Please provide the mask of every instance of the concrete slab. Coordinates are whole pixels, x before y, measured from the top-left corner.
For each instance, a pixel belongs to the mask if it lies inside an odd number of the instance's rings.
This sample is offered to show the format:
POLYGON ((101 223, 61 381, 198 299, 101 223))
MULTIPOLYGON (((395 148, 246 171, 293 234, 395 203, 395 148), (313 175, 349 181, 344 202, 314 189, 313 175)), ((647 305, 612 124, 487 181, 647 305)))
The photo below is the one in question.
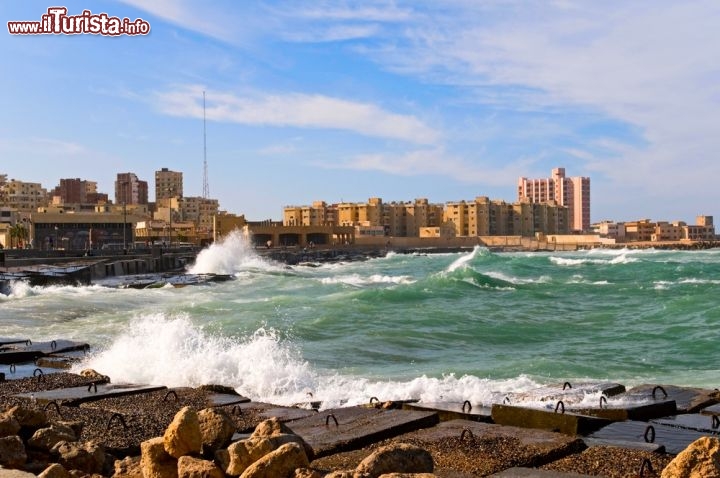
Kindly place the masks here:
POLYGON ((690 443, 703 436, 709 436, 706 433, 659 424, 653 424, 637 421, 626 421, 624 422, 616 422, 598 431, 591 434, 588 438, 595 439, 636 442, 649 442, 659 444, 664 446, 667 453, 673 454, 677 454, 684 450, 690 443))
MULTIPOLYGON (((604 418, 613 421, 635 420, 640 421, 647 421, 651 419, 675 415, 677 412, 676 402, 673 400, 664 400, 640 405, 629 405, 615 404, 611 403, 597 408, 569 408, 573 413, 604 418)), ((624 401, 620 403, 629 403, 624 401)))
POLYGON ((208 407, 218 407, 232 405, 251 402, 249 398, 243 396, 224 393, 211 393, 208 398, 208 407))
POLYGON ((628 449, 631 449, 661 454, 666 452, 664 445, 655 443, 651 443, 632 441, 602 439, 590 438, 586 437, 582 439, 588 447, 599 446, 611 446, 628 449))
POLYGON ((503 401, 503 404, 519 405, 523 402, 533 401, 534 402, 552 402, 563 401, 567 407, 584 400, 587 395, 598 394, 602 394, 607 397, 611 397, 619 394, 625 392, 625 387, 620 384, 612 382, 583 382, 577 383, 563 382, 565 383, 552 384, 534 389, 525 392, 508 394, 503 401))
POLYGON ((266 403, 250 401, 236 404, 216 405, 223 408, 237 418, 242 423, 238 430, 239 433, 251 433, 259 423, 270 418, 276 418, 282 422, 289 422, 313 416, 317 414, 317 410, 294 407, 285 407, 266 403))
POLYGON ((588 475, 575 473, 568 473, 544 470, 529 468, 514 467, 488 476, 488 478, 586 478, 592 475, 588 475))
POLYGON ((587 435, 611 423, 611 421, 604 418, 568 413, 563 413, 559 411, 537 409, 508 405, 497 405, 492 406, 492 419, 497 424, 554 431, 570 435, 587 435))
POLYGON ((466 420, 450 420, 430 428, 426 428, 399 436, 394 440, 416 444, 431 452, 436 466, 436 472, 440 476, 439 470, 457 470, 477 476, 483 476, 516 466, 538 467, 581 451, 586 447, 579 438, 546 431, 498 425, 466 420))
POLYGON ((714 404, 716 405, 711 405, 700 410, 701 415, 702 414, 711 415, 720 415, 720 404, 714 404))
POLYGON ((489 423, 492 423, 491 408, 480 405, 474 406, 467 402, 426 402, 424 403, 407 403, 403 404, 402 409, 408 410, 427 411, 433 411, 437 413, 441 422, 460 419, 489 423))
POLYGON ((28 339, 18 338, 0 337, 0 346, 11 344, 21 344, 30 345, 31 341, 28 339))
POLYGON ((720 433, 720 418, 714 415, 690 414, 683 414, 674 416, 650 420, 650 423, 664 425, 672 427, 682 428, 699 431, 711 435, 716 435, 720 433))
POLYGON ((15 364, 27 362, 31 362, 40 357, 55 354, 81 350, 87 350, 90 346, 86 343, 60 339, 47 342, 40 342, 24 344, 5 345, 0 350, 0 364, 15 364))
POLYGON ((658 400, 675 400, 678 413, 696 413, 709 406, 720 403, 720 392, 713 390, 675 386, 671 385, 649 384, 645 384, 634 387, 627 391, 627 396, 643 397, 647 400, 651 399, 658 400))
POLYGON ((99 384, 96 386, 92 385, 88 386, 76 387, 50 390, 38 392, 17 394, 16 397, 34 399, 41 404, 53 401, 61 402, 68 406, 76 406, 82 403, 94 401, 106 398, 143 393, 166 389, 168 387, 162 386, 134 385, 130 384, 99 384))
POLYGON ((360 448, 369 444, 422 428, 434 426, 439 422, 438 415, 433 412, 398 410, 389 410, 361 407, 349 407, 318 412, 311 416, 290 422, 288 426, 297 434, 301 436, 314 450, 316 457, 320 457, 344 451, 360 448))

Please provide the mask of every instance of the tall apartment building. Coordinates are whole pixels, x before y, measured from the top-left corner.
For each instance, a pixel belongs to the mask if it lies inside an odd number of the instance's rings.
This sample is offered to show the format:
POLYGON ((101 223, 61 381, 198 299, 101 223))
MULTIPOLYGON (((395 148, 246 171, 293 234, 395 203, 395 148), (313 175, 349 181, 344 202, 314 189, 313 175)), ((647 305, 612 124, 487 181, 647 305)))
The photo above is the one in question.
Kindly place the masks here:
POLYGON ((565 168, 554 168, 550 178, 536 179, 519 178, 518 185, 518 203, 528 199, 531 203, 539 203, 554 202, 559 205, 567 207, 571 222, 571 230, 578 232, 590 231, 590 177, 565 177, 565 168))
POLYGON ((192 222, 201 228, 211 229, 213 224, 213 216, 217 215, 219 210, 219 204, 218 200, 199 197, 185 197, 180 199, 179 204, 180 216, 180 220, 192 222))
POLYGON ((336 221, 336 206, 329 207, 324 201, 315 201, 309 206, 288 206, 284 208, 283 215, 283 225, 288 226, 308 226, 335 225, 328 223, 336 221), (334 208, 332 215, 329 211, 334 208))
POLYGON ((59 185, 52 190, 49 195, 52 199, 54 204, 92 204, 105 203, 108 199, 107 194, 98 193, 97 188, 97 182, 93 181, 83 180, 79 178, 67 178, 65 179, 60 179, 59 185))
POLYGON ((445 206, 444 222, 454 225, 456 236, 467 236, 518 235, 528 237, 533 236, 537 233, 552 234, 566 234, 568 230, 568 207, 558 206, 551 202, 541 204, 537 203, 532 203, 526 200, 510 204, 500 200, 491 201, 488 197, 481 196, 472 201, 447 202, 445 206))
POLYGON ((183 197, 183 173, 168 170, 168 168, 162 168, 161 170, 155 172, 155 194, 156 202, 160 202, 161 199, 168 199, 174 197, 183 197))
POLYGON ((0 174, 0 207, 7 206, 7 197, 8 193, 7 182, 7 174, 0 174))
POLYGON ((10 181, 6 181, 3 194, 5 203, 0 205, 16 209, 21 212, 35 212, 40 207, 47 206, 48 200, 47 190, 43 188, 40 183, 30 183, 11 179, 10 181))
POLYGON ((116 177, 115 185, 115 203, 127 205, 148 205, 148 185, 147 181, 139 180, 136 174, 128 172, 126 173, 118 173, 116 177))

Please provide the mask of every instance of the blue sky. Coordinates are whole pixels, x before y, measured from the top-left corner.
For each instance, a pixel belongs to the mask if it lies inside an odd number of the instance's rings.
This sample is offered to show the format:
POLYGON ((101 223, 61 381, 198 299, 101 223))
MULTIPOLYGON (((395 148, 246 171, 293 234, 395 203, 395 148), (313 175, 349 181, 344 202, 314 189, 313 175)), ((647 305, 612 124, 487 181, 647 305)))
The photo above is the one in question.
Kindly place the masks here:
POLYGON ((720 215, 716 183, 720 175, 720 1, 692 1, 451 0, 439 1, 244 1, 146 0, 64 2, 70 15, 84 11, 149 21, 152 32, 146 36, 47 35, 17 36, 7 33, 6 21, 39 20, 52 4, 30 0, 0 3, 4 31, 0 36, 0 174, 52 188, 65 176, 97 181, 101 191, 111 194, 116 173, 130 171, 154 185, 154 171, 163 167, 184 172, 185 195, 202 195, 203 129, 202 91, 207 97, 207 149, 210 195, 220 200, 221 208, 254 219, 281 218, 284 205, 363 200, 376 196, 396 202, 424 196, 434 203, 484 196, 514 202, 518 177, 547 177, 553 167, 564 166, 568 175, 592 177, 592 221, 645 219, 694 221, 695 214, 720 215))

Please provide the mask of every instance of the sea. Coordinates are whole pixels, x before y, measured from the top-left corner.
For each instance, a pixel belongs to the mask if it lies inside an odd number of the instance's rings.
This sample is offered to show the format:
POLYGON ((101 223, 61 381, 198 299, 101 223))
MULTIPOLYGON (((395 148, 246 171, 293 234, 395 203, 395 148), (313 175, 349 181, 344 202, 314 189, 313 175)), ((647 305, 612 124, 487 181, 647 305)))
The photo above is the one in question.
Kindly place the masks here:
MULTIPOLYGON (((720 385, 720 363, 716 361, 720 343, 720 250, 689 251, 597 249, 568 252, 496 252, 480 247, 461 253, 404 254, 389 252, 386 257, 363 261, 289 266, 262 258, 238 235, 201 251, 190 273, 231 274, 234 280, 193 286, 145 289, 115 288, 102 285, 35 287, 16 281, 0 299, 1 336, 46 340, 69 339, 90 343, 91 349, 72 370, 91 368, 109 376, 114 383, 157 384, 176 387, 222 384, 253 400, 285 406, 317 401, 325 408, 367 403, 372 396, 381 400, 417 400, 424 403, 469 401, 484 406, 503 402, 508 396, 532 398, 532 390, 567 383, 664 384, 714 389, 720 385)), ((596 404, 600 393, 589 392, 579 400, 596 404)))

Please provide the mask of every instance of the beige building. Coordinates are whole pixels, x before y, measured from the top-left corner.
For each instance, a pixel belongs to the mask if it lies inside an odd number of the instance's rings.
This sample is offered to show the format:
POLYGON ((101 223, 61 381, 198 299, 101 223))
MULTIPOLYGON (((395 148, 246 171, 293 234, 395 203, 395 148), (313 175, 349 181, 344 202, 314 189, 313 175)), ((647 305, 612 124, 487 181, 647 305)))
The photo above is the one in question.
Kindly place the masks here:
POLYGON ((43 188, 40 183, 30 183, 12 179, 5 182, 3 195, 5 203, 0 205, 16 209, 22 212, 32 212, 48 204, 48 197, 47 190, 43 188))
POLYGON ((218 200, 199 197, 184 197, 179 200, 179 205, 180 219, 184 221, 189 221, 193 222, 197 225, 199 230, 211 231, 213 227, 213 217, 218 214, 219 206, 218 200))
MULTIPOLYGON (((283 225, 288 226, 296 226, 335 225, 329 224, 330 220, 329 210, 332 209, 323 201, 315 201, 309 206, 288 206, 284 208, 283 215, 283 225)), ((333 219, 336 220, 336 214, 332 214, 333 219)))
POLYGON ((571 224, 571 230, 578 232, 590 231, 590 177, 565 177, 565 168, 554 168, 550 178, 536 179, 519 178, 518 183, 517 197, 518 201, 528 200, 533 203, 555 202, 557 204, 568 208, 571 224))
POLYGON ((173 197, 183 197, 183 172, 170 171, 167 167, 160 170, 155 172, 155 192, 156 202, 160 202, 161 199, 165 199, 173 197))
POLYGON ((218 241, 225 237, 234 231, 242 231, 247 224, 247 222, 244 215, 237 215, 228 213, 223 211, 214 216, 213 217, 213 241, 218 241))

